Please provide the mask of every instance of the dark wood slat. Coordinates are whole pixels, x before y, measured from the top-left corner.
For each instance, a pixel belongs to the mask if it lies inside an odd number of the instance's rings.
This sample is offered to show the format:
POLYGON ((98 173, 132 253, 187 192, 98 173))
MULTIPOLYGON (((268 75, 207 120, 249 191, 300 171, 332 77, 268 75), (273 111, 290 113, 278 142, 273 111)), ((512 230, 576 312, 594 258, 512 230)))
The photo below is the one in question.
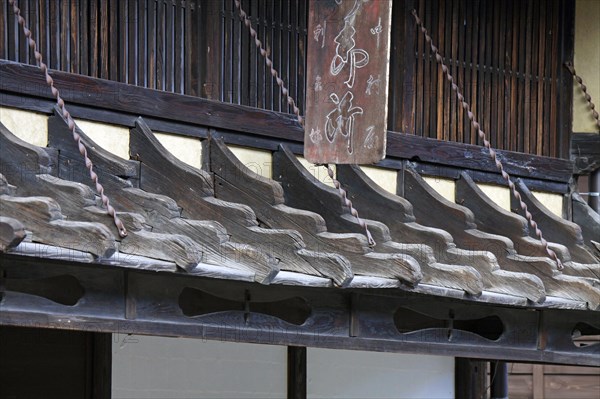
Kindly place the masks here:
POLYGON ((559 120, 559 152, 551 155, 563 158, 567 158, 569 153, 570 138, 572 134, 573 104, 573 78, 567 69, 563 66, 565 62, 573 62, 574 55, 575 25, 575 1, 570 1, 561 3, 562 11, 562 18, 561 29, 559 33, 561 40, 561 53, 559 68, 560 72, 559 77, 559 90, 561 94, 559 97, 559 107, 560 111, 559 120))
POLYGON ((89 0, 83 0, 80 2, 79 15, 80 31, 81 33, 79 39, 79 72, 84 75, 90 75, 90 54, 91 42, 92 40, 90 36, 90 4, 89 0))
POLYGON ((119 34, 119 29, 118 25, 121 25, 118 15, 119 11, 118 0, 110 0, 108 4, 108 22, 109 30, 107 46, 108 48, 108 68, 109 70, 108 75, 111 80, 115 81, 119 81, 119 49, 120 45, 119 34))
POLYGON ((0 6, 0 58, 4 59, 8 59, 8 27, 9 25, 7 19, 11 17, 7 4, 3 3, 0 6))
POLYGON ((147 59, 147 45, 148 41, 147 28, 147 24, 148 0, 138 0, 138 12, 137 16, 138 24, 138 45, 137 47, 138 85, 142 87, 148 87, 148 63, 143 61, 147 59))
POLYGON ((287 399, 305 399, 307 396, 307 351, 306 347, 288 346, 287 351, 287 399))
POLYGON ((165 6, 166 6, 164 0, 160 0, 156 2, 156 20, 155 24, 156 40, 155 48, 156 70, 156 89, 161 90, 165 90, 165 83, 166 57, 168 53, 166 41, 165 6))
POLYGON ((147 48, 147 56, 146 61, 148 65, 147 74, 148 72, 147 83, 147 87, 153 89, 157 89, 157 60, 158 54, 157 47, 158 49, 157 30, 157 16, 156 18, 158 4, 156 0, 148 0, 147 7, 147 40, 146 44, 147 48))
POLYGON ((98 60, 100 64, 100 77, 104 79, 110 79, 110 38, 111 30, 109 12, 110 12, 109 1, 111 0, 100 0, 100 18, 99 23, 100 35, 100 55, 98 60))
POLYGON ((80 73, 80 42, 81 32, 79 28, 80 19, 80 15, 79 11, 80 5, 78 1, 72 1, 70 6, 69 13, 70 20, 69 23, 70 25, 69 34, 70 43, 69 41, 70 59, 70 66, 69 70, 73 73, 80 73))
POLYGON ((89 17, 90 41, 89 64, 89 76, 94 77, 98 77, 98 65, 99 47, 98 49, 99 41, 99 25, 98 27, 99 20, 98 7, 97 0, 89 0, 89 17))

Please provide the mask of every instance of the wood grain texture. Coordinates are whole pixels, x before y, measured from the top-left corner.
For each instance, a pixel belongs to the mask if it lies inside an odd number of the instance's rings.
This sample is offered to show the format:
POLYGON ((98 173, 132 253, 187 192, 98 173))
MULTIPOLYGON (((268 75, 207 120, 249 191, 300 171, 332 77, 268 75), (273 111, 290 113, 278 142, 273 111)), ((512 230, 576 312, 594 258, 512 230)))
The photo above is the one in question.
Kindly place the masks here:
MULTIPOLYGON (((600 276, 600 258, 596 258, 586 247, 583 238, 581 228, 579 225, 559 217, 551 212, 531 193, 526 185, 520 179, 515 182, 534 219, 544 233, 547 240, 562 244, 568 247, 573 261, 588 264, 595 272, 596 276, 600 276)), ((512 202, 512 208, 517 208, 518 204, 511 198, 512 202)))
POLYGON ((19 220, 27 230, 32 231, 32 241, 65 248, 79 250, 91 253, 98 256, 109 256, 116 251, 115 238, 108 228, 98 223, 69 221, 62 215, 60 206, 53 199, 46 197, 13 197, 2 195, 0 199, 0 205, 5 216, 19 220))
POLYGON ((593 241, 600 242, 600 215, 591 208, 581 197, 578 193, 572 193, 572 204, 573 222, 577 224, 581 227, 584 241, 588 248, 595 252, 596 257, 600 256, 600 253, 597 248, 593 243, 593 241))
MULTIPOLYGON (((364 236, 356 233, 335 233, 327 231, 323 217, 313 212, 290 207, 284 204, 283 190, 279 182, 260 177, 253 173, 238 161, 222 142, 211 140, 211 165, 217 181, 216 187, 217 195, 227 199, 239 201, 251 206, 261 222, 268 226, 296 230, 301 234, 308 248, 318 253, 330 253, 339 254, 350 262, 352 272, 357 274, 385 276, 390 277, 391 270, 390 265, 401 264, 412 261, 407 257, 396 254, 373 254, 364 236), (265 185, 269 189, 260 189, 260 185, 265 185), (244 178, 239 179, 243 174, 244 178), (233 180, 237 176, 238 180, 233 180)), ((415 263, 405 273, 396 275, 411 285, 417 283, 421 277, 418 267, 415 263)), ((299 164, 293 166, 304 168, 299 164)))
MULTIPOLYGON (((286 204, 319 213, 325 220, 330 231, 340 233, 363 233, 363 229, 359 226, 356 220, 342 204, 338 193, 335 189, 320 182, 301 165, 289 150, 282 148, 274 154, 274 174, 284 188, 286 204)), ((375 240, 378 244, 375 248, 376 253, 371 256, 384 256, 388 254, 400 254, 407 260, 416 260, 423 274, 422 282, 462 289, 472 293, 481 293, 482 285, 480 274, 473 268, 466 266, 453 266, 437 262, 429 242, 420 242, 421 246, 408 245, 393 241, 388 226, 375 220, 365 220, 375 240)), ((379 273, 370 273, 380 277, 387 277, 379 273)), ((386 217, 381 219, 389 221, 389 209, 386 217)), ((455 257, 464 255, 456 252, 455 257)), ((369 207, 370 211, 376 207, 369 207)))
MULTIPOLYGON (((468 174, 462 173, 460 179, 456 181, 456 201, 470 209, 475 213, 477 225, 480 229, 490 233, 505 236, 512 240, 518 253, 527 256, 547 257, 547 253, 539 241, 530 236, 527 219, 515 213, 503 209, 486 196, 473 181, 468 174), (502 220, 502 223, 497 223, 497 220, 502 220)), ((564 246, 556 243, 550 243, 551 247, 557 254, 563 263, 568 263, 572 262, 571 256, 568 249, 564 246)))
POLYGON ((377 162, 385 157, 389 81, 389 57, 381 57, 376 54, 387 54, 390 50, 391 14, 392 0, 382 0, 375 2, 352 1, 347 2, 311 0, 309 4, 308 27, 309 34, 307 57, 311 60, 307 68, 306 114, 305 124, 304 157, 312 163, 357 164, 368 164, 377 162))
POLYGON ((25 239, 26 235, 25 229, 22 223, 17 220, 13 218, 7 217, 2 215, 0 218, 0 252, 4 252, 13 248, 17 246, 25 239))
MULTIPOLYGON (((181 218, 181 210, 175 200, 160 194, 153 194, 120 183, 129 181, 121 178, 129 176, 116 175, 128 166, 118 159, 114 168, 115 157, 107 153, 99 147, 95 145, 95 156, 99 164, 105 165, 105 173, 113 183, 110 187, 113 205, 120 209, 137 213, 142 218, 143 229, 133 228, 136 237, 126 238, 123 246, 135 250, 134 254, 143 255, 146 250, 158 259, 176 262, 178 266, 190 271, 200 262, 219 264, 224 263, 234 267, 255 271, 258 280, 264 282, 272 278, 277 271, 275 259, 249 247, 241 247, 228 243, 227 234, 218 222, 203 222, 181 218), (148 237, 148 244, 144 245, 139 236, 148 237), (159 239, 164 240, 164 245, 159 245, 159 239)), ((64 130, 64 120, 59 120, 50 124, 50 129, 64 130)), ((139 167, 138 162, 133 162, 136 172, 139 167)), ((174 159, 173 155, 167 154, 170 158, 174 159)), ((137 180, 137 173, 132 179, 137 180)))
MULTIPOLYGON (((448 262, 455 264, 464 264, 475 267, 482 277, 485 289, 490 291, 511 294, 525 297, 536 302, 543 301, 545 297, 544 286, 540 279, 530 274, 509 272, 500 268, 502 264, 513 259, 507 259, 506 247, 509 245, 504 237, 499 237, 476 230, 473 214, 468 210, 444 199, 427 185, 419 175, 410 170, 404 170, 404 198, 386 193, 371 180, 357 167, 338 167, 338 176, 351 192, 360 193, 352 200, 362 209, 368 209, 369 216, 373 217, 379 212, 379 218, 383 218, 389 212, 402 215, 402 209, 410 209, 408 221, 415 219, 419 223, 447 231, 459 247, 466 250, 461 251, 455 248, 448 250, 450 254, 448 262)), ((398 225, 397 229, 403 228, 401 217, 399 221, 388 222, 394 238, 394 225, 398 225)), ((442 248, 436 247, 437 251, 442 252, 442 248)), ((449 247, 453 242, 447 242, 449 247)))

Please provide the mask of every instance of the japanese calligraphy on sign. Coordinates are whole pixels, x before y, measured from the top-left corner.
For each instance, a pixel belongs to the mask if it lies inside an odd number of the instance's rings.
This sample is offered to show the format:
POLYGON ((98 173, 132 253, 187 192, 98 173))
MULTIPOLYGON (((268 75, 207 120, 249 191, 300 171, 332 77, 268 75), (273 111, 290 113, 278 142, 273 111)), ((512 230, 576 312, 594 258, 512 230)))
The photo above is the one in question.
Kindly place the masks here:
POLYGON ((392 0, 310 0, 307 82, 307 96, 304 153, 306 159, 314 163, 367 164, 377 162, 385 157, 387 114, 390 29, 392 0))

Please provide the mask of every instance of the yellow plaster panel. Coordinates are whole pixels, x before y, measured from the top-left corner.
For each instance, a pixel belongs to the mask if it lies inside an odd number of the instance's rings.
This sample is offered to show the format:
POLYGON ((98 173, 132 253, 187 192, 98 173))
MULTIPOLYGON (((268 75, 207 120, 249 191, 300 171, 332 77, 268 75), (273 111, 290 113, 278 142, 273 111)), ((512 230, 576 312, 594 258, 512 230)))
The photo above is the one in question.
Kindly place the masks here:
POLYGON ((129 159, 129 129, 125 127, 90 121, 86 120, 75 120, 80 129, 98 145, 108 151, 124 159, 129 159))
POLYGON ((362 171, 371 179, 381 187, 392 194, 396 194, 397 190, 397 171, 389 169, 367 166, 361 166, 362 171))
POLYGON ((247 167, 259 175, 269 178, 272 178, 272 154, 270 151, 260 150, 250 148, 228 145, 228 147, 239 160, 247 167))
POLYGON ((504 209, 510 211, 511 197, 510 189, 506 187, 496 185, 482 184, 477 184, 480 189, 493 201, 499 206, 504 209))
POLYGON ((6 126, 8 130, 21 139, 31 144, 42 147, 46 147, 48 142, 47 115, 38 113, 11 108, 0 107, 0 122, 6 126))
POLYGON ((159 142, 173 155, 180 160, 196 168, 201 168, 201 164, 202 144, 200 139, 164 133, 160 133, 154 132, 155 135, 159 142))
POLYGON ((424 180, 431 186, 440 194, 445 198, 452 202, 455 202, 455 184, 454 180, 435 177, 424 177, 424 180))
MULTIPOLYGON (((309 162, 304 158, 300 156, 297 156, 298 161, 312 174, 320 181, 334 188, 333 180, 329 177, 326 167, 322 166, 317 166, 309 162)), ((334 177, 336 174, 336 170, 335 165, 331 165, 334 172, 334 177)))
POLYGON ((563 196, 559 194, 532 191, 532 194, 549 210, 557 216, 562 217, 563 203, 563 196))
MULTIPOLYGON (((600 1, 596 0, 576 0, 575 34, 574 65, 578 75, 581 77, 597 107, 600 95, 600 1)), ((574 81, 573 112, 573 132, 598 132, 598 129, 592 116, 586 101, 577 83, 574 81)))

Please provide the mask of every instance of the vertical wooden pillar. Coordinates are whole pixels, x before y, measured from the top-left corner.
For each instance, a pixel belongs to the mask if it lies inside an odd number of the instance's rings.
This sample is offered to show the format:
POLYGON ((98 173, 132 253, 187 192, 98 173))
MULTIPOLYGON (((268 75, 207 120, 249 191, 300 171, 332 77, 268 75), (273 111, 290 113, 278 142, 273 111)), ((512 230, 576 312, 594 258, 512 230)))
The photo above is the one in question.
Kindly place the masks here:
POLYGON ((288 372, 287 385, 287 399, 306 399, 307 395, 307 351, 305 347, 289 346, 287 353, 288 372))
POLYGON ((508 366, 506 362, 499 361, 497 362, 490 362, 490 379, 491 395, 491 399, 508 399, 508 366))
POLYGON ((460 399, 480 399, 484 397, 486 389, 486 372, 487 362, 464 358, 455 358, 455 398, 460 399))

